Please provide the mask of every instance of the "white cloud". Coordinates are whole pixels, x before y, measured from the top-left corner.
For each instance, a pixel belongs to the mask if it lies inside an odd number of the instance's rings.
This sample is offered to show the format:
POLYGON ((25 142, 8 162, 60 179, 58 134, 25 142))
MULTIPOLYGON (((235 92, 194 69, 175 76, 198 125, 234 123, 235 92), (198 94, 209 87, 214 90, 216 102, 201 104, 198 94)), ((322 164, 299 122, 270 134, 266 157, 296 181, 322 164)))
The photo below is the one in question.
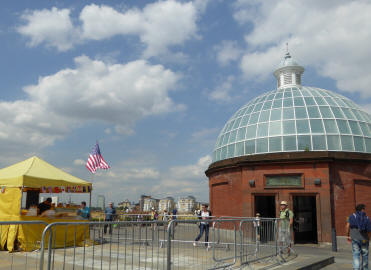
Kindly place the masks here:
POLYGON ((232 100, 230 93, 233 89, 233 83, 235 79, 234 76, 228 76, 228 78, 209 93, 208 92, 208 97, 211 101, 212 100, 219 102, 228 102, 232 100))
POLYGON ((2 115, 0 122, 0 143, 6 145, 10 143, 22 147, 22 145, 35 145, 39 147, 50 145, 57 139, 61 139, 73 128, 80 126, 89 121, 111 124, 115 127, 115 131, 124 134, 133 134, 132 128, 136 121, 148 116, 161 114, 184 109, 184 105, 174 104, 168 93, 176 87, 179 75, 159 65, 152 65, 142 60, 135 61, 124 64, 108 64, 101 61, 91 59, 85 56, 75 58, 76 67, 72 69, 65 69, 51 75, 39 78, 38 84, 26 86, 24 90, 29 97, 25 100, 19 100, 11 102, 0 102, 0 108, 2 115))
POLYGON ((73 164, 77 166, 81 166, 86 164, 86 161, 85 161, 81 159, 77 159, 73 161, 73 164))
POLYGON ((371 92, 369 88, 371 81, 369 74, 371 68, 369 44, 371 44, 371 36, 369 31, 371 24, 369 17, 371 10, 371 3, 367 1, 298 1, 294 0, 284 1, 256 1, 238 0, 236 6, 235 18, 242 24, 249 22, 254 24, 253 31, 245 36, 249 49, 245 53, 240 66, 249 80, 256 77, 264 79, 267 74, 271 76, 273 69, 278 63, 277 55, 283 56, 285 43, 289 41, 290 53, 303 65, 309 65, 313 67, 322 75, 335 80, 339 89, 350 92, 358 92, 364 97, 371 97, 371 92))
POLYGON ((79 15, 79 25, 73 25, 70 10, 53 8, 49 10, 26 11, 21 18, 27 23, 19 27, 18 32, 31 39, 29 43, 32 47, 44 43, 48 46, 55 47, 60 51, 64 51, 72 48, 78 43, 85 42, 91 40, 102 40, 111 38, 118 35, 136 35, 145 46, 144 56, 149 57, 167 53, 170 46, 181 45, 186 41, 197 36, 197 22, 199 14, 205 9, 208 1, 184 2, 180 2, 169 0, 147 4, 143 9, 134 8, 122 11, 118 10, 106 5, 95 5, 97 4, 86 5, 81 11, 79 15))
POLYGON ((228 41, 226 40, 221 42, 221 44, 215 46, 214 49, 216 51, 217 55, 217 61, 223 66, 228 65, 230 62, 235 61, 239 59, 243 51, 239 48, 237 42, 235 41, 228 41))
POLYGON ((28 44, 33 47, 44 43, 50 47, 56 47, 60 51, 65 51, 72 48, 75 42, 78 41, 78 32, 73 25, 70 16, 70 10, 66 9, 58 9, 54 7, 50 10, 44 9, 40 10, 26 11, 20 18, 27 23, 17 28, 18 32, 30 39, 28 44))
POLYGON ((134 159, 122 162, 118 165, 111 164, 113 168, 103 173, 99 172, 99 179, 106 178, 102 181, 97 181, 98 177, 94 180, 94 188, 97 193, 112 197, 115 200, 123 200, 129 198, 130 200, 139 198, 140 194, 148 194, 158 198, 163 198, 167 196, 181 197, 182 196, 193 195, 200 200, 207 200, 208 196, 208 185, 207 178, 204 173, 211 162, 211 157, 207 155, 202 157, 194 164, 179 166, 174 166, 164 171, 160 171, 153 166, 147 166, 154 161, 144 160, 136 160, 134 159), (107 186, 113 186, 113 189, 107 190, 107 186))

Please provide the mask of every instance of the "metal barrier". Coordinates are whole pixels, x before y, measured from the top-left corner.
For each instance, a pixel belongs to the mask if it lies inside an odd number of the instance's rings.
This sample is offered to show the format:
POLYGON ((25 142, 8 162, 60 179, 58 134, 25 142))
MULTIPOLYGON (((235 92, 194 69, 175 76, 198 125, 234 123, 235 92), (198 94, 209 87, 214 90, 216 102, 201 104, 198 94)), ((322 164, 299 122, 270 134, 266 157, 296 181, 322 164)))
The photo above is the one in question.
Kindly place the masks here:
POLYGON ((48 223, 41 221, 0 221, 0 244, 1 248, 0 257, 0 269, 39 269, 40 256, 39 250, 41 242, 41 234, 48 223), (34 240, 38 237, 38 241, 34 240))
MULTIPOLYGON (((151 221, 77 222, 58 222, 47 225, 43 222, 34 221, 26 222, 0 222, 0 225, 9 225, 36 226, 42 224, 46 226, 39 241, 32 243, 35 250, 40 247, 40 251, 28 252, 2 253, 2 256, 7 256, 10 267, 7 269, 37 269, 42 270, 61 269, 65 270, 72 269, 150 269, 165 270, 206 269, 230 269, 247 265, 252 269, 256 267, 260 268, 283 260, 281 253, 282 249, 278 240, 279 224, 279 219, 251 218, 241 218, 229 219, 221 219, 203 220, 195 219, 191 220, 151 221)), ((284 243, 282 247, 289 247, 284 243)))

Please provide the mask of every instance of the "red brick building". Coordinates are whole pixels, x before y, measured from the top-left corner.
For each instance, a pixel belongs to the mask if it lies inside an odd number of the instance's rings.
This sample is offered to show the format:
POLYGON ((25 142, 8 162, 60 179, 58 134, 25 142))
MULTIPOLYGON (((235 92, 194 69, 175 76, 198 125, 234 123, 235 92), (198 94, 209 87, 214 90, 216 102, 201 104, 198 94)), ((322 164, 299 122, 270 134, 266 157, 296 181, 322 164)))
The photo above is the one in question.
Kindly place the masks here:
POLYGON ((279 212, 279 201, 287 200, 295 216, 294 232, 295 242, 331 242, 331 232, 334 227, 338 236, 343 236, 346 217, 353 212, 356 204, 364 203, 371 215, 371 116, 350 100, 331 91, 301 85, 301 76, 304 70, 287 53, 275 73, 278 88, 256 98, 239 109, 226 124, 219 135, 213 154, 213 162, 205 173, 209 178, 210 206, 215 216, 254 216, 258 212, 264 217, 276 217, 279 212))

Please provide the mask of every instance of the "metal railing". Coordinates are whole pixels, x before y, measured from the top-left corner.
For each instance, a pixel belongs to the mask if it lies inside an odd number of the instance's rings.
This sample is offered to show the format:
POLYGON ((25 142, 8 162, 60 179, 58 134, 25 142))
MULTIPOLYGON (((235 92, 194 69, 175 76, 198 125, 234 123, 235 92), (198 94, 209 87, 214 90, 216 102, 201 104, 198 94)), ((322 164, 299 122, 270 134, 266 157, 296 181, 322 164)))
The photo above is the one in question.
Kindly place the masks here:
POLYGON ((284 244, 279 242, 279 219, 251 218, 223 218, 206 220, 192 219, 187 220, 153 221, 72 222, 59 222, 48 224, 42 221, 18 222, 0 222, 1 228, 6 225, 34 226, 45 227, 39 241, 35 242, 30 250, 38 250, 33 252, 26 252, 0 253, 4 256, 8 255, 9 269, 37 269, 42 270, 61 269, 65 270, 72 269, 154 269, 161 270, 210 269, 229 269, 249 264, 250 270, 255 267, 285 261, 281 251, 289 248, 290 243, 284 244))
POLYGON ((0 251, 0 268, 5 269, 39 269, 40 256, 39 250, 41 243, 41 235, 44 229, 49 224, 43 221, 0 221, 0 246, 2 251, 0 251))

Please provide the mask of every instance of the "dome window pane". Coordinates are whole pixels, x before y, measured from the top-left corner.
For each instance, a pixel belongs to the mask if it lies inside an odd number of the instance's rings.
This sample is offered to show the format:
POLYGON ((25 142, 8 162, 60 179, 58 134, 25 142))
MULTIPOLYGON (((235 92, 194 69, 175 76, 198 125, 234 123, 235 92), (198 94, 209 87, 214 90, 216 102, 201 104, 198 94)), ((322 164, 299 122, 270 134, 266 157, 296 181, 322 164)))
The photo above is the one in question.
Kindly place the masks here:
POLYGON ((269 134, 270 136, 275 135, 281 135, 281 121, 277 121, 273 122, 270 122, 269 125, 269 134))
POLYGON ((229 146, 228 144, 227 153, 227 158, 230 158, 234 156, 234 154, 235 144, 230 144, 229 146))
POLYGON ((326 150, 326 141, 325 136, 321 135, 314 135, 313 137, 312 135, 313 143, 313 150, 326 150))
POLYGON ((286 135, 292 134, 296 134, 295 123, 295 121, 293 120, 291 121, 283 121, 283 134, 286 135))
POLYGON ((306 89, 302 89, 301 92, 304 97, 312 96, 312 94, 308 91, 306 89))
POLYGON ((240 142, 236 144, 235 154, 236 156, 240 156, 244 155, 244 143, 242 142, 240 142))
POLYGON ((236 139, 237 131, 238 130, 233 130, 230 134, 229 143, 234 143, 236 139))
POLYGON ((226 145, 228 143, 229 139, 230 133, 226 133, 223 140, 223 145, 226 145))
POLYGON ((246 114, 250 114, 252 111, 254 106, 250 105, 252 106, 249 106, 245 113, 246 114))
POLYGON ((262 110, 266 110, 271 109, 272 101, 266 101, 263 106, 262 110))
POLYGON ((268 123, 262 123, 258 125, 258 128, 257 137, 264 137, 268 136, 268 123))
POLYGON ((271 111, 271 114, 270 121, 281 120, 281 117, 282 109, 275 109, 271 111))
POLYGON ((246 126, 249 120, 250 116, 250 114, 243 116, 241 121, 240 126, 246 126))
POLYGON ((296 144, 296 136, 284 136, 283 139, 283 150, 286 151, 292 151, 297 149, 296 144))
POLYGON ((322 123, 322 120, 316 119, 311 119, 310 122, 311 128, 311 132, 314 133, 323 133, 324 131, 322 123))
POLYGON ((219 147, 221 146, 223 141, 224 135, 220 136, 217 142, 216 146, 219 147))
POLYGON ((246 136, 247 139, 254 138, 256 137, 256 125, 252 125, 247 127, 246 136))
POLYGON ((282 106, 282 99, 277 99, 273 101, 273 105, 272 108, 281 108, 282 106))
POLYGON ((324 125, 325 127, 326 133, 338 133, 338 129, 336 123, 336 121, 332 119, 324 119, 326 120, 322 120, 324 121, 324 125))
POLYGON ((364 142, 363 138, 358 136, 354 136, 353 138, 354 142, 355 151, 363 152, 365 151, 364 146, 364 142))
POLYGON ((233 126, 234 122, 234 120, 233 120, 229 122, 226 128, 225 132, 227 132, 231 130, 233 126))
POLYGON ((273 100, 273 99, 275 95, 274 93, 272 94, 270 94, 267 98, 266 100, 268 101, 269 100, 273 100))
POLYGON ((371 138, 363 138, 365 139, 366 151, 366 152, 371 153, 371 138))
POLYGON ((284 108, 283 111, 283 118, 284 120, 288 119, 292 119, 296 118, 294 116, 294 109, 292 108, 284 108))
POLYGON ((249 124, 256 124, 258 122, 259 114, 260 113, 253 113, 253 115, 252 113, 249 121, 249 124))
POLYGON ((296 89, 292 91, 294 97, 302 96, 302 95, 299 90, 296 89))
POLYGON ((269 152, 281 152, 282 150, 282 137, 270 137, 269 140, 269 152))
POLYGON ((315 102, 313 97, 305 97, 304 100, 305 98, 305 102, 307 106, 316 105, 317 105, 315 102))
POLYGON ((320 106, 319 108, 323 118, 333 118, 333 116, 329 107, 327 106, 320 106))
POLYGON ((283 97, 283 93, 282 92, 281 93, 279 89, 275 96, 275 99, 279 99, 283 97))
POLYGON ((349 125, 351 129, 352 133, 352 134, 356 135, 360 135, 362 134, 359 125, 358 127, 358 123, 355 121, 349 121, 349 125))
POLYGON ((366 123, 360 122, 359 124, 363 133, 364 137, 365 136, 371 137, 371 134, 369 129, 366 123))
POLYGON ((268 111, 262 111, 260 114, 259 122, 265 122, 269 121, 270 111, 271 110, 266 110, 268 111))
POLYGON ((300 119, 307 118, 307 113, 305 107, 295 107, 295 113, 296 119, 300 119))
POLYGON ((237 137, 237 141, 243 140, 245 139, 246 129, 245 127, 238 129, 237 137))
POLYGON ((325 97, 326 102, 331 106, 337 106, 337 105, 331 97, 325 97))
POLYGON ((308 120, 296 120, 297 133, 300 134, 306 133, 310 133, 308 120))
POLYGON ((348 125, 348 121, 344 120, 336 120, 338 125, 338 127, 340 131, 340 133, 345 134, 351 134, 350 129, 348 125))
POLYGON ((298 150, 310 151, 311 149, 311 136, 307 135, 297 136, 298 142, 298 150))
POLYGON ((355 116, 357 120, 361 121, 365 121, 361 114, 360 115, 359 111, 355 110, 352 110, 352 112, 355 116))
POLYGON ((347 151, 354 151, 353 145, 353 141, 352 136, 341 136, 341 140, 342 150, 347 151))
POLYGON ((257 139, 256 141, 257 143, 256 147, 257 151, 255 152, 259 153, 263 153, 268 152, 268 138, 261 138, 263 139, 257 139))
POLYGON ((347 106, 342 99, 338 98, 337 98, 335 99, 334 99, 340 107, 347 107, 347 106))
POLYGON ((289 91, 285 91, 284 94, 284 98, 292 97, 292 94, 290 89, 289 91))
POLYGON ((337 150, 341 150, 340 141, 340 137, 337 135, 331 135, 327 136, 327 138, 328 150, 332 150, 333 151, 337 150))
POLYGON ((355 118, 351 112, 350 109, 346 108, 342 108, 343 112, 348 119, 350 119, 354 120, 355 118))
POLYGON ((255 140, 249 140, 245 142, 245 153, 247 154, 251 154, 255 153, 255 140))
POLYGON ((287 98, 283 100, 283 107, 293 107, 293 102, 292 98, 287 98))
POLYGON ((317 106, 309 106, 311 107, 307 107, 308 112, 309 116, 309 118, 321 118, 321 115, 320 114, 317 106))
POLYGON ((260 103, 256 104, 256 105, 253 111, 253 112, 257 112, 260 111, 263 105, 263 103, 260 103))
POLYGON ((239 127, 242 117, 238 118, 237 118, 234 123, 233 125, 233 129, 235 129, 239 127))
POLYGON ((294 100, 295 107, 296 106, 304 106, 304 102, 303 98, 299 97, 295 97, 294 100))
POLYGON ((367 114, 366 112, 362 112, 362 114, 364 118, 366 121, 367 122, 369 122, 370 124, 371 120, 371 115, 367 114))
POLYGON ((339 109, 341 108, 335 107, 331 107, 331 109, 333 113, 335 116, 335 118, 345 118, 341 110, 339 109))
POLYGON ((314 98, 316 101, 318 105, 327 105, 327 104, 323 98, 321 97, 314 97, 314 98))
POLYGON ((227 148, 225 145, 221 150, 221 159, 226 159, 227 157, 227 148))

